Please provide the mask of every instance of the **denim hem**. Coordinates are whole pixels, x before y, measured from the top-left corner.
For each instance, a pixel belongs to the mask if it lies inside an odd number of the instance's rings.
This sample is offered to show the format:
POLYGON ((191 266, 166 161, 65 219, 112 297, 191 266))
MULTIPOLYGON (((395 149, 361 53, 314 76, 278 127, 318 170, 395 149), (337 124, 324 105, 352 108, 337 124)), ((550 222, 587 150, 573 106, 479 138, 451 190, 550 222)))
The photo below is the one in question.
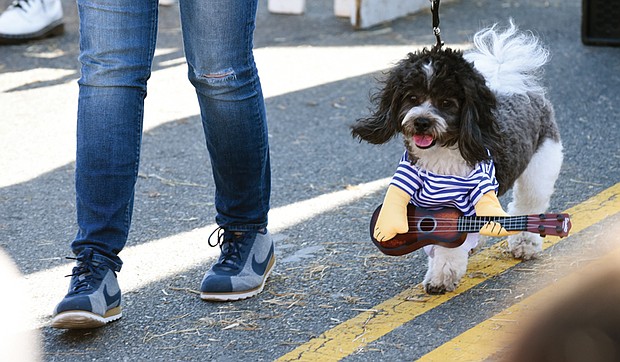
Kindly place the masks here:
POLYGON ((98 262, 103 263, 109 267, 115 272, 120 272, 122 265, 115 262, 113 260, 95 252, 93 254, 92 260, 98 262))
POLYGON ((220 226, 224 229, 229 232, 257 232, 268 229, 267 228, 267 223, 260 225, 238 225, 224 226, 220 226))

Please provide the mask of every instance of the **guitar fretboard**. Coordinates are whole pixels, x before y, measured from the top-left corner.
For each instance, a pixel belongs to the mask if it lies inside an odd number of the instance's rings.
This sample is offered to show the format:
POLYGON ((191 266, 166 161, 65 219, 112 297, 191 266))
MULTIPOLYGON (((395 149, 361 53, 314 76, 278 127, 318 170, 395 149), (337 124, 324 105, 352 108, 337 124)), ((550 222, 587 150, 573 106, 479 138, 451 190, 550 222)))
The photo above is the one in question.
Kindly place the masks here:
POLYGON ((528 220, 527 214, 522 216, 510 216, 506 217, 496 216, 468 216, 470 217, 463 216, 458 218, 457 226, 458 232, 476 232, 487 223, 493 221, 500 223, 507 231, 522 231, 527 230, 528 220))

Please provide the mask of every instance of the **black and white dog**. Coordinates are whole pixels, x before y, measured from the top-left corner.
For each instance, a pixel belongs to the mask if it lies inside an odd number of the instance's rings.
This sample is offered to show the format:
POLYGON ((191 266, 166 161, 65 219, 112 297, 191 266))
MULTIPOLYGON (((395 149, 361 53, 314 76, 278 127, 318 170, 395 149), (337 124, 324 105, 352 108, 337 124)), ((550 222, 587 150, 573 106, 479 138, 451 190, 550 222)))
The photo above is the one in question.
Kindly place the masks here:
MULTIPOLYGON (((553 109, 540 83, 541 68, 548 61, 548 52, 532 34, 519 31, 511 21, 507 28, 501 29, 495 26, 481 30, 474 35, 472 50, 464 52, 448 48, 417 51, 409 54, 387 73, 381 90, 371 98, 376 107, 371 116, 358 120, 352 127, 352 136, 374 144, 383 144, 398 134, 402 135, 410 163, 420 170, 439 175, 467 176, 478 165, 491 159, 495 166, 495 176, 499 185, 497 196, 513 188, 513 198, 508 208, 509 215, 540 214, 547 209, 563 159, 562 147, 553 109)), ((464 245, 458 248, 450 249, 436 246, 429 255, 429 267, 423 283, 428 293, 440 293, 454 290, 466 271, 469 252, 473 246, 464 245)), ((543 249, 540 235, 523 232, 508 237, 509 248, 514 258, 531 259, 543 249)))

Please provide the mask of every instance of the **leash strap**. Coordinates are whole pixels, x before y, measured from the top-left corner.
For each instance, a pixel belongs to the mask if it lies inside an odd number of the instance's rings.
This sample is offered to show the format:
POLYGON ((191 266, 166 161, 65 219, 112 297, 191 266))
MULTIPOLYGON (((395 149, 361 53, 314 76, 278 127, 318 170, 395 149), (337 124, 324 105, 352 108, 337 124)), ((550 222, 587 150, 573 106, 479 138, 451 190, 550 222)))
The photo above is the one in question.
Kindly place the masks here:
POLYGON ((432 23, 433 31, 436 38, 436 43, 433 49, 439 51, 444 44, 441 39, 440 34, 441 32, 439 26, 440 21, 439 18, 439 10, 440 0, 431 0, 432 23))

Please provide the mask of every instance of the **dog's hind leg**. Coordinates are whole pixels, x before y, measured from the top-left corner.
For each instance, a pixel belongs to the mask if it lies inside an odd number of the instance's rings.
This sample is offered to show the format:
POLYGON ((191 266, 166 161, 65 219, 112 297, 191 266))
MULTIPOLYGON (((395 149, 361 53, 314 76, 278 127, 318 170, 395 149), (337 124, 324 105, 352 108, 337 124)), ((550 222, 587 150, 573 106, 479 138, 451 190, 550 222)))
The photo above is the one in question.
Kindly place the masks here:
MULTIPOLYGON (((533 156, 527 168, 516 181, 513 190, 513 200, 508 206, 508 212, 512 215, 524 215, 544 213, 549 206, 550 199, 554 189, 555 182, 559 175, 563 157, 561 142, 547 138, 533 156)), ((537 234, 525 232, 508 237, 509 249, 514 257, 519 259, 528 260, 536 257, 538 253, 542 251, 542 238, 537 234)))

